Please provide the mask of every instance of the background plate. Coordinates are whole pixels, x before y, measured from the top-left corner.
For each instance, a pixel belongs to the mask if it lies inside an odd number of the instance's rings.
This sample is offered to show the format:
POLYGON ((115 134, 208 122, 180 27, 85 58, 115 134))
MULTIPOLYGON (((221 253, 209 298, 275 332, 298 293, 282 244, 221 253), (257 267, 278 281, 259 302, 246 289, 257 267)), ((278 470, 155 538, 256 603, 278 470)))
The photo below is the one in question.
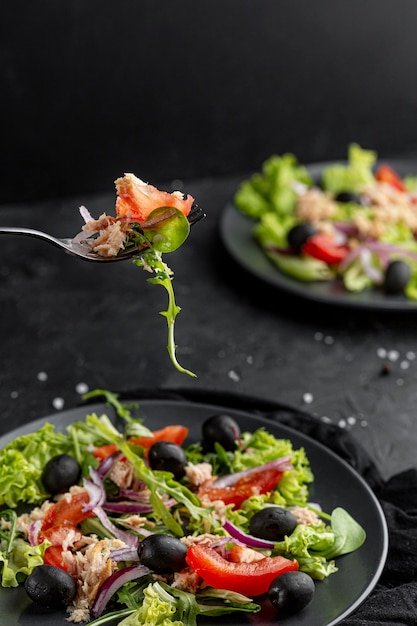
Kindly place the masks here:
MULTIPOLYGON (((330 511, 337 506, 343 506, 368 532, 368 538, 358 551, 335 560, 340 570, 325 581, 316 583, 316 593, 310 605, 298 615, 278 620, 267 611, 254 615, 229 618, 221 617, 209 620, 198 620, 201 624, 245 626, 250 623, 259 626, 275 625, 286 626, 334 626, 358 607, 374 588, 381 574, 387 554, 388 538, 386 522, 381 508, 375 496, 362 478, 347 464, 328 449, 312 439, 284 426, 251 414, 211 405, 159 400, 145 400, 140 402, 138 415, 145 419, 145 424, 153 430, 174 423, 180 423, 189 427, 189 442, 201 439, 201 422, 215 413, 226 412, 238 421, 242 430, 252 431, 259 427, 264 427, 275 436, 290 439, 296 448, 305 447, 316 480, 311 490, 311 500, 320 503, 324 510, 330 511)), ((7 626, 68 626, 64 613, 36 613, 32 604, 22 589, 0 589, 0 623, 7 626)), ((62 412, 26 425, 7 434, 0 438, 0 448, 16 437, 37 430, 46 420, 56 425, 57 430, 62 430, 75 420, 83 419, 87 413, 94 412, 98 414, 106 413, 111 417, 114 411, 102 403, 62 412)))
MULTIPOLYGON (((234 205, 230 203, 224 209, 220 223, 220 233, 224 246, 235 261, 256 278, 290 294, 323 304, 371 310, 400 311, 410 311, 417 310, 417 301, 408 300, 403 296, 388 296, 377 290, 369 290, 358 293, 347 292, 340 281, 305 283, 296 280, 282 273, 273 262, 268 259, 254 238, 252 233, 255 222, 238 211, 234 205)), ((389 160, 390 165, 401 175, 417 174, 417 160, 389 160)), ((322 168, 330 163, 322 163, 308 166, 308 170, 315 179, 319 179, 322 168)))

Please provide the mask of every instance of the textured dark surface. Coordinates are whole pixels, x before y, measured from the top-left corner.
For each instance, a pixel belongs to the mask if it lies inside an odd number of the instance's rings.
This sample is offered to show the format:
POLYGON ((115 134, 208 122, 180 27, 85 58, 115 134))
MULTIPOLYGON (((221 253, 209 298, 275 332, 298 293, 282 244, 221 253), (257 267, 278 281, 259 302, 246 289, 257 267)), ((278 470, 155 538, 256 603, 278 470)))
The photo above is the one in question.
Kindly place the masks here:
MULTIPOLYGON (((195 196, 208 217, 194 228, 183 248, 165 258, 175 273, 174 286, 181 311, 175 327, 179 361, 198 374, 196 380, 175 371, 166 352, 166 325, 159 312, 166 307, 165 291, 147 283, 148 274, 129 263, 100 266, 75 259, 45 243, 29 239, 2 236, 0 240, 0 429, 2 433, 22 423, 78 404, 82 388, 103 388, 126 392, 144 387, 179 390, 186 389, 198 393, 215 390, 221 402, 222 393, 244 394, 306 410, 350 430, 356 440, 363 444, 385 478, 415 465, 416 442, 417 350, 415 314, 392 314, 323 307, 294 298, 257 282, 229 259, 219 240, 218 219, 234 192, 241 177, 186 181, 184 188, 195 196)), ((72 236, 82 227, 77 206, 84 204, 97 216, 102 210, 113 211, 115 197, 111 189, 106 196, 79 196, 59 202, 2 206, 0 212, 1 225, 22 225, 42 229, 59 236, 72 236)))
POLYGON ((387 156, 417 152, 416 110, 417 106, 417 40, 415 36, 417 5, 414 0, 402 0, 395 8, 391 0, 315 0, 286 0, 263 2, 252 0, 130 0, 74 0, 64 3, 17 0, 3 4, 0 25, 0 69, 1 169, 0 202, 51 197, 106 190, 118 171, 140 172, 144 179, 211 176, 254 170, 270 153, 292 151, 304 162, 344 158, 347 144, 354 140, 387 156))

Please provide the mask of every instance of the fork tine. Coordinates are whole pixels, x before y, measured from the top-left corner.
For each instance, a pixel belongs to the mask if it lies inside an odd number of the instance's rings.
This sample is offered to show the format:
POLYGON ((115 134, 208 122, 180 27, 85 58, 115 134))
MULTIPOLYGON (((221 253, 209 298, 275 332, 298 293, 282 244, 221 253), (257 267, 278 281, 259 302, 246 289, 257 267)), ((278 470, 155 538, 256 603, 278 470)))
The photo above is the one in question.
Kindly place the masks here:
POLYGON ((194 202, 191 208, 190 212, 187 217, 188 221, 191 226, 195 224, 202 219, 206 217, 206 215, 196 202, 194 202))

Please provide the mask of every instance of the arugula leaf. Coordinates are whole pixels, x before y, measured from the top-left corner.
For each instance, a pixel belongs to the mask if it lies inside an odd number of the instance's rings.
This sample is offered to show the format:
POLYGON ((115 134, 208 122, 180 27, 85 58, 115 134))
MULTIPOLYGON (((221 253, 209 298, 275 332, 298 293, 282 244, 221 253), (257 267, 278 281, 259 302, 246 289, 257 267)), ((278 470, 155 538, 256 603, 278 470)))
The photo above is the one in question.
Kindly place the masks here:
POLYGON ((109 443, 115 443, 124 455, 132 464, 137 474, 138 478, 144 482, 150 490, 151 494, 150 499, 155 511, 161 518, 167 528, 177 536, 183 536, 184 532, 182 527, 176 520, 172 514, 165 506, 161 498, 161 494, 167 494, 175 499, 177 503, 182 504, 187 508, 192 518, 205 521, 211 526, 217 525, 211 514, 210 509, 201 507, 198 497, 185 486, 174 480, 171 473, 153 470, 146 466, 144 459, 137 455, 124 436, 116 429, 107 416, 103 415, 99 419, 95 414, 91 414, 86 417, 86 423, 99 434, 109 443))
POLYGON ((177 370, 193 377, 197 376, 189 370, 182 367, 179 363, 176 356, 176 347, 174 333, 175 320, 181 309, 176 303, 175 296, 172 284, 172 271, 162 259, 162 254, 157 250, 153 249, 145 254, 139 259, 135 259, 133 263, 144 268, 146 270, 155 273, 155 277, 147 279, 149 283, 159 285, 165 288, 168 295, 168 309, 159 313, 166 318, 168 329, 168 340, 167 349, 172 362, 177 370))
POLYGON ((118 416, 125 420, 127 424, 125 428, 126 436, 147 437, 151 437, 153 433, 150 429, 143 425, 143 418, 134 418, 131 414, 131 409, 140 406, 136 403, 122 404, 119 400, 119 395, 108 390, 100 389, 95 389, 83 395, 84 400, 99 396, 104 396, 108 404, 114 408, 118 416))
POLYGON ((196 593, 196 599, 200 609, 200 613, 209 616, 218 616, 234 612, 244 612, 257 613, 261 609, 260 605, 252 602, 251 598, 239 593, 222 589, 217 589, 212 587, 208 587, 196 593))
POLYGON ((125 420, 129 422, 133 419, 131 413, 131 408, 138 408, 138 403, 126 403, 122 404, 119 400, 119 394, 113 392, 108 390, 102 389, 95 389, 83 394, 82 399, 87 400, 97 397, 103 396, 108 405, 112 406, 115 410, 118 416, 125 420))

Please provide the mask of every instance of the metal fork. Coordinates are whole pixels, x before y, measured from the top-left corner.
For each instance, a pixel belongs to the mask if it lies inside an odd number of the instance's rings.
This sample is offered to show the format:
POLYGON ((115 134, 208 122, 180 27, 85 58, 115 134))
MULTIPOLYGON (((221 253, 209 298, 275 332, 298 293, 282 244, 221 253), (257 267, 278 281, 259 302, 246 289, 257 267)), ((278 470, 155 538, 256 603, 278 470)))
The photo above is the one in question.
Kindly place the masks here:
MULTIPOLYGON (((90 246, 86 241, 78 243, 69 238, 58 238, 42 231, 30 228, 20 227, 0 227, 0 235, 22 235, 37 238, 45 241, 59 248, 64 249, 66 253, 91 262, 112 262, 128 260, 140 255, 144 248, 138 249, 130 249, 124 252, 122 250, 117 256, 111 257, 104 257, 91 250, 90 246)), ((191 227, 206 216, 203 210, 195 203, 194 203, 187 218, 191 227)))

